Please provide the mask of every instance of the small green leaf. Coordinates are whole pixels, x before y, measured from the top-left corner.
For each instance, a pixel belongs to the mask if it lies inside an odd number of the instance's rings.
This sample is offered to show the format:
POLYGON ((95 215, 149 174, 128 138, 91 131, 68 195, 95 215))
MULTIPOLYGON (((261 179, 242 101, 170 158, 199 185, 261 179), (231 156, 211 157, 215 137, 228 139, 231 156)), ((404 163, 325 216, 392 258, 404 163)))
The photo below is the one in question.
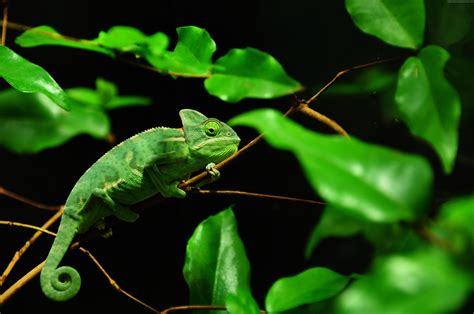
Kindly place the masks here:
POLYGON ((147 41, 147 36, 137 29, 129 26, 114 26, 107 31, 100 31, 97 41, 101 46, 108 48, 115 49, 126 52, 127 51, 133 51, 138 48, 137 44, 147 41))
POLYGON ((73 48, 93 51, 105 54, 113 57, 113 52, 109 49, 104 48, 99 46, 98 43, 92 40, 74 40, 70 38, 64 36, 60 34, 52 27, 43 25, 30 29, 26 31, 15 39, 15 43, 21 46, 26 48, 47 45, 64 46, 73 48))
POLYGON ((261 109, 245 113, 231 120, 231 125, 243 125, 256 128, 272 146, 293 152, 299 161, 309 181, 313 187, 329 204, 337 207, 349 214, 373 222, 395 222, 401 220, 413 220, 426 209, 426 204, 431 192, 433 176, 432 170, 426 160, 417 156, 403 153, 375 145, 368 144, 354 138, 349 139, 339 136, 331 136, 318 134, 310 131, 293 122, 275 110, 267 109, 261 109))
POLYGON ((358 280, 344 291, 337 300, 335 314, 368 313, 452 313, 461 306, 468 294, 472 278, 455 265, 444 252, 439 251, 433 249, 422 249, 404 255, 400 254, 389 256, 377 260, 370 274, 358 280))
POLYGON ((245 49, 233 49, 228 53, 216 61, 212 76, 205 80, 205 87, 210 94, 216 96, 225 101, 234 103, 246 98, 259 98, 268 99, 290 94, 302 89, 300 83, 288 76, 283 68, 275 58, 268 54, 253 48, 247 48, 245 49))
POLYGON ((355 24, 364 32, 380 39, 389 44, 396 46, 415 49, 421 46, 423 39, 425 23, 425 9, 423 0, 345 0, 347 10, 355 24))
POLYGON ((225 306, 226 304, 227 313, 234 314, 259 314, 261 313, 257 303, 251 295, 248 290, 243 291, 239 289, 236 295, 231 294, 226 297, 225 306))
POLYGON ((17 153, 36 153, 45 149, 61 145, 73 137, 80 134, 88 134, 96 138, 105 139, 109 133, 110 129, 110 123, 108 117, 101 111, 72 102, 70 111, 65 111, 59 107, 48 98, 42 94, 38 93, 21 93, 13 89, 9 89, 0 92, 0 144, 10 150, 17 153))
POLYGON ((206 30, 193 26, 177 27, 178 41, 174 51, 166 51, 160 54, 152 53, 145 55, 146 59, 155 67, 159 70, 168 73, 193 76, 193 75, 202 76, 209 75, 212 64, 212 56, 216 49, 216 45, 206 30))
POLYGON ((349 216, 343 211, 334 206, 329 205, 324 210, 319 222, 312 231, 308 239, 305 249, 305 258, 309 259, 320 241, 327 237, 334 236, 344 237, 356 234, 362 231, 364 226, 365 221, 349 216))
POLYGON ((250 267, 243 244, 238 235, 235 217, 231 209, 228 209, 216 215, 208 218, 199 225, 188 242, 186 253, 186 260, 183 272, 190 291, 190 304, 225 305, 227 295, 250 295, 250 289, 249 285, 250 277, 250 267))
POLYGON ((85 87, 80 87, 70 88, 65 91, 70 99, 80 103, 83 105, 102 110, 103 109, 110 110, 122 107, 135 106, 145 106, 151 104, 151 99, 147 97, 130 95, 126 96, 119 96, 117 86, 113 83, 98 77, 96 81, 96 90, 85 87))
POLYGON ((400 69, 395 98, 400 115, 414 135, 421 137, 431 144, 441 159, 445 173, 452 171, 454 165, 458 143, 458 128, 461 111, 460 99, 457 92, 444 76, 443 69, 445 64, 449 58, 449 53, 439 46, 427 46, 421 50, 418 57, 409 57, 400 69))
POLYGON ((167 48, 169 44, 169 39, 167 35, 161 32, 158 32, 148 37, 145 42, 147 48, 149 52, 150 53, 154 55, 159 55, 163 53, 167 48))
POLYGON ((0 46, 0 74, 12 87, 24 93, 41 93, 47 96, 56 104, 65 109, 69 108, 66 94, 52 77, 44 69, 37 65, 28 61, 5 46, 0 46))
POLYGON ((339 274, 329 269, 320 267, 315 267, 294 276, 280 279, 275 282, 268 291, 265 301, 265 307, 268 312, 280 312, 294 308, 303 305, 321 301, 331 297, 341 292, 347 284, 349 278, 339 274))

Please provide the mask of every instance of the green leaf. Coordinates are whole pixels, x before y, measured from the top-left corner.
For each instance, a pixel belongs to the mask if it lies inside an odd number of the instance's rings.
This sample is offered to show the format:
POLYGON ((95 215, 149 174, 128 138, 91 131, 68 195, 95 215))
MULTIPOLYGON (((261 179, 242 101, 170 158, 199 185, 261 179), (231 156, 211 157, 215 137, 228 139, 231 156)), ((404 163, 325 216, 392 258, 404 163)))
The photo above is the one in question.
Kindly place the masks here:
POLYGON ((250 266, 245 251, 244 246, 238 235, 235 217, 231 209, 228 209, 216 215, 208 218, 199 225, 188 242, 186 253, 186 260, 183 272, 190 291, 190 304, 225 305, 227 295, 250 295, 250 289, 249 285, 250 275, 250 266))
POLYGON ((279 312, 287 310, 306 304, 318 302, 334 296, 343 290, 349 279, 348 277, 341 275, 329 269, 320 267, 315 267, 294 276, 280 279, 275 282, 268 291, 265 301, 265 307, 268 312, 279 312))
POLYGON ((93 51, 105 54, 113 57, 113 52, 109 49, 104 48, 99 46, 98 42, 91 40, 77 40, 60 35, 53 27, 43 25, 30 29, 26 31, 15 39, 15 43, 26 48, 47 45, 64 46, 73 48, 93 51))
POLYGON ((308 239, 305 249, 305 258, 309 259, 320 241, 327 237, 333 236, 344 237, 350 236, 358 233, 363 230, 365 221, 348 215, 343 211, 334 206, 329 205, 324 210, 319 222, 312 231, 308 239))
POLYGON ((395 98, 400 115, 410 129, 411 133, 428 141, 433 147, 442 161, 444 170, 447 174, 452 171, 454 165, 458 143, 458 128, 461 111, 460 99, 457 92, 443 75, 443 67, 449 58, 449 53, 439 46, 427 46, 421 50, 418 57, 409 57, 400 69, 395 98))
POLYGON ((424 210, 431 191, 433 176, 432 170, 426 160, 417 156, 403 153, 375 145, 368 144, 354 138, 349 139, 344 137, 323 135, 310 131, 291 121, 275 110, 267 109, 260 109, 243 114, 231 120, 231 125, 243 125, 256 128, 272 146, 293 152, 299 161, 309 181, 313 187, 329 204, 344 210, 348 214, 373 222, 393 222, 401 220, 414 220, 424 210))
POLYGON ((65 109, 69 108, 66 95, 64 92, 54 79, 44 69, 37 65, 28 61, 5 46, 0 46, 0 74, 12 87, 24 93, 41 93, 48 97, 56 104, 65 109))
POLYGON ((388 314, 403 313, 453 313, 463 302, 468 295, 471 278, 454 264, 445 253, 432 249, 423 249, 404 255, 400 254, 394 255, 377 260, 370 274, 357 281, 345 290, 337 300, 335 314, 355 313, 384 313, 388 314))
POLYGON ((66 92, 69 98, 86 106, 89 106, 101 110, 103 109, 110 110, 122 107, 135 106, 143 106, 151 104, 151 99, 147 97, 130 95, 128 96, 119 96, 117 86, 113 83, 98 77, 96 81, 96 90, 84 87, 78 87, 67 89, 66 92))
POLYGON ((345 0, 347 10, 355 24, 364 32, 380 39, 389 44, 405 48, 415 49, 421 46, 423 39, 425 23, 425 9, 423 0, 345 0))
POLYGON ((257 98, 268 99, 290 94, 302 89, 300 83, 288 76, 283 68, 275 58, 268 54, 253 48, 247 48, 245 49, 233 49, 228 53, 216 61, 212 76, 205 80, 205 87, 210 94, 216 96, 225 101, 233 103, 237 102, 245 98, 257 98))
POLYGON ((177 27, 178 41, 174 51, 166 51, 160 54, 152 53, 145 55, 146 59, 155 67, 159 70, 167 73, 194 76, 205 76, 210 74, 212 63, 212 56, 216 49, 216 45, 206 30, 193 26, 177 27))
POLYGON ((88 134, 96 138, 105 139, 109 133, 110 129, 110 123, 108 117, 101 111, 72 102, 70 104, 70 111, 65 111, 59 107, 48 98, 42 94, 38 93, 21 93, 13 89, 9 89, 0 92, 0 144, 10 150, 17 153, 36 153, 42 150, 60 145, 64 143, 73 137, 80 134, 88 134))
POLYGON ((167 48, 169 44, 169 39, 167 35, 161 32, 158 32, 146 38, 145 44, 148 50, 149 51, 141 54, 145 55, 148 53, 155 55, 159 55, 163 53, 167 48))
POLYGON ((147 36, 137 29, 129 26, 114 26, 107 31, 100 31, 97 41, 101 46, 108 48, 115 49, 123 51, 133 51, 138 48, 137 44, 147 41, 147 36))
POLYGON ((257 303, 251 295, 247 289, 243 291, 239 289, 236 295, 231 294, 226 297, 225 306, 226 304, 227 313, 234 314, 260 314, 260 310, 257 303))

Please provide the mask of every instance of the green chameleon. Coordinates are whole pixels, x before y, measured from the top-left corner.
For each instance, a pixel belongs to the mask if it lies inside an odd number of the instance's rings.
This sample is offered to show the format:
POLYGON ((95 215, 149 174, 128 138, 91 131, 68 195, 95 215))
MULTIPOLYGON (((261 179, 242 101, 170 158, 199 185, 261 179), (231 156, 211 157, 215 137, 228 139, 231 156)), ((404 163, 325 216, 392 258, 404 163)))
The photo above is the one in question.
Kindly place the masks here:
POLYGON ((194 110, 184 109, 179 112, 183 128, 153 128, 133 136, 114 147, 91 166, 77 182, 67 199, 58 232, 41 272, 40 281, 42 290, 47 297, 56 301, 65 301, 75 296, 80 289, 81 279, 78 271, 69 266, 58 267, 76 235, 85 231, 102 221, 104 217, 113 215, 122 220, 133 223, 139 216, 128 207, 159 193, 164 197, 186 197, 186 192, 179 188, 178 184, 192 173, 205 168, 216 179, 219 174, 214 164, 222 161, 237 151, 240 139, 233 129, 217 119, 209 118, 194 110))

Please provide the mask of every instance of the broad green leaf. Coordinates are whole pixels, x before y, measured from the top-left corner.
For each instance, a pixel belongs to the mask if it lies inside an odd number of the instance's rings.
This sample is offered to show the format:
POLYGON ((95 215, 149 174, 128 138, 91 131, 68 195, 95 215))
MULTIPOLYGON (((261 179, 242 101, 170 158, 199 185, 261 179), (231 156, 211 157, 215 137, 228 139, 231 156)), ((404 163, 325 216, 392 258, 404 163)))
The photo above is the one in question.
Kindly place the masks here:
POLYGON ((149 51, 141 54, 145 55, 149 53, 153 55, 159 55, 163 53, 167 48, 169 44, 169 39, 167 35, 161 32, 158 32, 154 34, 149 36, 148 36, 145 42, 146 48, 149 51))
POLYGON ((101 47, 96 41, 80 39, 80 40, 73 39, 62 35, 53 28, 49 26, 44 25, 29 29, 15 39, 15 43, 25 48, 47 45, 65 46, 78 49, 89 50, 105 54, 113 57, 113 52, 109 49, 101 47))
POLYGON ((66 94, 52 77, 44 69, 37 65, 28 61, 5 46, 0 46, 0 77, 2 77, 14 88, 24 93, 39 93, 43 94, 52 100, 56 104, 65 109, 69 107, 66 94))
POLYGON ((445 64, 449 58, 449 53, 439 46, 427 46, 421 50, 418 57, 409 57, 400 69, 395 98, 399 113, 413 134, 426 140, 432 145, 442 161, 444 170, 447 174, 453 170, 458 144, 458 128, 461 111, 460 99, 457 92, 444 76, 443 69, 445 64))
POLYGON ((227 313, 234 314, 260 314, 260 310, 257 303, 251 295, 248 290, 242 291, 238 290, 236 295, 231 294, 226 297, 225 306, 226 304, 227 313))
POLYGON ((250 275, 250 266, 245 251, 244 246, 238 234, 235 218, 232 209, 228 209, 216 215, 208 218, 199 225, 194 232, 187 245, 185 265, 183 271, 186 281, 190 290, 190 304, 225 305, 227 295, 250 295, 250 289, 249 285, 250 275))
POLYGON ((329 204, 344 210, 348 214, 374 222, 393 222, 401 220, 413 221, 424 210, 431 191, 433 176, 432 170, 426 160, 420 157, 395 151, 390 149, 366 143, 356 139, 324 135, 310 131, 293 122, 275 110, 269 109, 261 109, 246 113, 234 118, 229 122, 233 125, 243 125, 256 128, 273 147, 291 151, 298 159, 311 185, 329 204))
POLYGON ((368 95, 383 91, 387 89, 396 82, 396 73, 382 70, 376 67, 377 68, 370 68, 363 71, 351 82, 344 82, 340 83, 338 82, 329 88, 325 93, 327 95, 348 96, 359 95, 368 95))
POLYGON ((253 48, 247 48, 245 49, 233 49, 216 61, 212 76, 205 80, 205 87, 210 94, 216 96, 225 101, 233 103, 237 102, 245 98, 259 98, 268 99, 290 94, 302 89, 300 83, 288 76, 283 68, 275 58, 268 54, 253 48))
POLYGON ((117 86, 113 83, 98 77, 96 81, 96 90, 84 87, 78 87, 67 89, 66 92, 70 99, 78 102, 84 105, 93 107, 100 110, 104 109, 109 110, 122 107, 135 106, 143 106, 151 104, 151 99, 146 97, 129 95, 130 96, 119 96, 117 86))
POLYGON ((453 263, 445 253, 432 249, 423 249, 407 254, 399 254, 390 256, 377 260, 371 272, 365 277, 358 280, 344 291, 337 300, 335 314, 361 313, 382 313, 386 314, 417 313, 452 313, 461 306, 468 294, 471 278, 453 263))
POLYGON ((174 51, 166 51, 160 54, 152 53, 145 55, 146 59, 155 67, 159 70, 167 73, 194 76, 206 76, 210 74, 212 63, 212 56, 216 49, 216 45, 206 30, 193 26, 177 27, 178 41, 174 51))
POLYGON ((294 276, 280 279, 275 282, 268 291, 265 301, 265 308, 269 313, 285 311, 303 305, 318 302, 331 297, 341 292, 349 281, 348 277, 339 274, 329 269, 320 267, 314 267, 294 276))
POLYGON ((305 248, 305 258, 309 259, 320 241, 327 237, 333 236, 344 237, 356 234, 363 230, 365 221, 348 215, 342 210, 330 205, 325 208, 320 220, 311 233, 305 248))
MULTIPOLYGON (((465 262, 471 263, 470 267, 474 269, 472 266, 474 261, 474 195, 454 199, 442 205, 439 212, 434 228, 435 232, 439 233, 445 240, 449 244, 452 251, 464 257, 465 262)), ((473 282, 473 289, 474 287, 474 280, 473 282)))
POLYGON ((101 111, 73 102, 70 103, 70 111, 66 111, 60 108, 47 97, 39 93, 21 93, 13 89, 10 89, 0 92, 0 145, 16 153, 36 153, 42 150, 60 145, 64 143, 73 137, 80 134, 88 134, 96 138, 105 139, 109 133, 110 129, 110 123, 108 117, 101 111))
POLYGON ((108 48, 115 49, 123 51, 133 51, 138 48, 137 44, 146 41, 147 37, 144 33, 137 29, 129 26, 114 26, 107 31, 100 31, 97 41, 101 46, 108 48))
POLYGON ((423 39, 425 23, 425 15, 424 0, 345 0, 346 8, 356 26, 366 33, 374 36, 389 44, 405 48, 415 49, 421 46, 423 39))
POLYGON ((469 11, 471 8, 472 4, 467 1, 454 4, 446 0, 428 0, 426 8, 427 20, 427 31, 431 43, 447 47, 462 40, 468 33, 472 24, 472 16, 469 11))

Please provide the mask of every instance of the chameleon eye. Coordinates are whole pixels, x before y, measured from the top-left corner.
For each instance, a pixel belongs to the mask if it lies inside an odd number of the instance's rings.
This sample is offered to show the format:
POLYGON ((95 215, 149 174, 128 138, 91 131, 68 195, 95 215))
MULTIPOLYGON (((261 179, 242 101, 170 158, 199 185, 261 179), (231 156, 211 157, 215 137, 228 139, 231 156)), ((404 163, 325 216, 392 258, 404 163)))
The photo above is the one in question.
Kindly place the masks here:
POLYGON ((208 121, 205 125, 205 131, 206 135, 211 136, 215 136, 219 133, 220 129, 220 125, 218 122, 214 121, 208 121))

